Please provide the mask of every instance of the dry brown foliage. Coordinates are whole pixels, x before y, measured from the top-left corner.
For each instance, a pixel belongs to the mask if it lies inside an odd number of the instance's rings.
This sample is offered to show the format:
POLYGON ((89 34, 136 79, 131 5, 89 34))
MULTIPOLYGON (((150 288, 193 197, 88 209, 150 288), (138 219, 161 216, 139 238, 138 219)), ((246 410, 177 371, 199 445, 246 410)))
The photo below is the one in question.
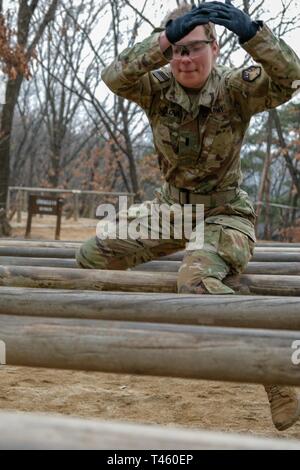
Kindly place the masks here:
POLYGON ((30 58, 35 56, 34 52, 29 58, 23 47, 19 44, 13 44, 13 37, 17 34, 14 30, 9 27, 7 19, 0 13, 0 60, 2 63, 2 70, 11 80, 15 80, 19 74, 23 75, 28 81, 31 77, 29 66, 29 62, 30 58))

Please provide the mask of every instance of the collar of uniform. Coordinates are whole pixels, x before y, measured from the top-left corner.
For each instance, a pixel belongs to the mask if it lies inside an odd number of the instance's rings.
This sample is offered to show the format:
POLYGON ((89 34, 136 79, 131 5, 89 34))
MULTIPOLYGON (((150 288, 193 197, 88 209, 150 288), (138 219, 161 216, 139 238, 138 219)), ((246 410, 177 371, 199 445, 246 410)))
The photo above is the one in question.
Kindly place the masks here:
POLYGON ((220 78, 217 68, 213 68, 211 73, 202 89, 201 89, 198 101, 198 106, 203 106, 211 108, 214 104, 216 100, 218 93, 220 78))
POLYGON ((216 99, 217 95, 218 86, 220 79, 218 72, 216 68, 214 68, 208 78, 205 84, 199 93, 198 101, 192 103, 188 95, 182 86, 175 80, 174 76, 172 76, 172 80, 169 88, 166 93, 166 98, 170 101, 178 104, 189 113, 194 111, 195 105, 196 103, 197 110, 201 105, 210 108, 212 107, 216 99))
POLYGON ((166 92, 166 98, 170 101, 176 103, 182 107, 185 111, 190 112, 190 111, 191 106, 189 98, 187 94, 183 88, 175 79, 173 75, 172 76, 171 82, 170 86, 166 92))

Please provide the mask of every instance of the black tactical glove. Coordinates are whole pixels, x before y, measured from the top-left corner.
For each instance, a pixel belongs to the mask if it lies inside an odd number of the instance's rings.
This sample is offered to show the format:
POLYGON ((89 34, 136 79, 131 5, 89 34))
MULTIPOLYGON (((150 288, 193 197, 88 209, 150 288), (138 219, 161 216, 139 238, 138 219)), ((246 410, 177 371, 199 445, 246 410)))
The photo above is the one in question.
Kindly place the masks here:
POLYGON ((250 17, 245 13, 232 5, 230 0, 225 0, 225 4, 217 1, 202 3, 198 8, 199 12, 208 16, 210 22, 223 26, 235 33, 239 38, 241 44, 253 38, 261 25, 259 22, 252 21, 250 17))
POLYGON ((174 44, 191 32, 194 28, 200 25, 207 24, 209 21, 208 15, 204 13, 200 12, 199 8, 194 6, 191 11, 173 20, 170 20, 167 22, 165 30, 166 36, 170 43, 174 44))

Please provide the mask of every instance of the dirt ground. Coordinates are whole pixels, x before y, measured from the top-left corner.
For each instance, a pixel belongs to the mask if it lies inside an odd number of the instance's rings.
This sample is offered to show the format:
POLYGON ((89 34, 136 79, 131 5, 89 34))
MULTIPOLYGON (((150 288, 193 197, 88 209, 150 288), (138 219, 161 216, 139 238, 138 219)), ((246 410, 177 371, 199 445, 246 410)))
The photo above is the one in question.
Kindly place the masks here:
MULTIPOLYGON (((192 380, 110 374, 104 373, 53 370, 3 366, 0 370, 0 409, 32 412, 53 413, 102 420, 113 420, 179 426, 191 428, 243 433, 249 433, 257 435, 300 439, 300 421, 288 431, 281 433, 277 432, 272 425, 266 395, 262 386, 192 380)), ((63 222, 62 240, 82 240, 94 235, 96 220, 80 220, 76 225, 72 220, 63 222)), ((50 218, 34 219, 33 225, 32 238, 51 239, 54 235, 54 224, 50 218)), ((22 224, 14 224, 13 237, 24 237, 25 222, 24 216, 22 224)))

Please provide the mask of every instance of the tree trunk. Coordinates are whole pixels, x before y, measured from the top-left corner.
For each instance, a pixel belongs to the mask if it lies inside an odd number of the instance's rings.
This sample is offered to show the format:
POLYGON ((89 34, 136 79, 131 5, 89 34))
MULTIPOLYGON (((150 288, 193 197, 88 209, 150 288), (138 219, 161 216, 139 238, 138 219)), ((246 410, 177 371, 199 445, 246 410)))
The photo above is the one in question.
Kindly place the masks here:
POLYGON ((16 80, 9 80, 7 85, 6 94, 6 101, 3 107, 0 125, 0 166, 1 170, 0 175, 0 208, 1 212, 0 223, 0 236, 6 236, 10 235, 11 230, 6 213, 6 203, 9 183, 10 169, 10 145, 14 111, 17 101, 23 78, 22 76, 18 75, 16 80))
POLYGON ((257 213, 257 218, 256 233, 258 236, 258 228, 259 222, 262 206, 264 194, 266 190, 269 170, 270 169, 271 157, 270 153, 272 137, 272 126, 273 118, 270 112, 267 123, 267 135, 268 145, 266 157, 264 163, 261 179, 257 200, 258 200, 257 213))
MULTIPOLYGON (((0 236, 10 231, 9 225, 6 213, 6 205, 9 182, 10 170, 10 149, 11 135, 14 113, 24 76, 19 72, 15 80, 9 78, 6 89, 5 103, 0 118, 0 166, 1 170, 0 177, 0 208, 2 215, 0 219, 0 236)), ((19 4, 17 23, 18 24, 17 37, 18 46, 26 50, 29 35, 30 23, 39 2, 39 0, 33 0, 29 6, 26 0, 21 0, 19 4)), ((44 16, 42 22, 38 25, 36 33, 32 42, 27 50, 27 58, 30 59, 32 53, 42 36, 45 29, 49 22, 53 20, 56 9, 58 4, 58 0, 53 0, 44 16)), ((2 12, 2 2, 0 2, 0 9, 2 12)))

